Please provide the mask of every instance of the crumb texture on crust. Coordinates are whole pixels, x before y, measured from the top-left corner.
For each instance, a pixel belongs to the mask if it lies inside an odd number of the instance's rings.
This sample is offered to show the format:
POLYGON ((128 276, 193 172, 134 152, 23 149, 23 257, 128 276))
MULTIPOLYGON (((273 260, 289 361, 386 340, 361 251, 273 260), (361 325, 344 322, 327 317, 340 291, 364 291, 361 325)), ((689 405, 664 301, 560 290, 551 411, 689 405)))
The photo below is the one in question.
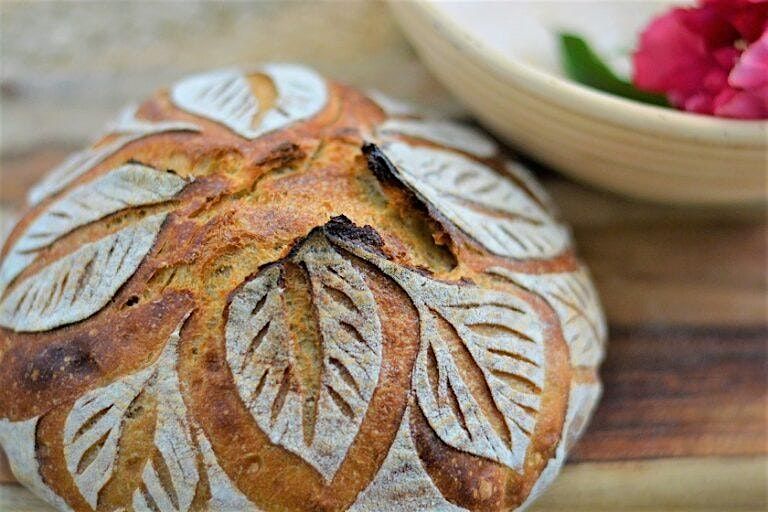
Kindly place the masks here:
POLYGON ((376 511, 507 511, 526 506, 553 480, 601 393, 596 371, 604 352, 605 320, 587 270, 578 264, 569 234, 549 196, 525 167, 499 159, 497 143, 474 129, 426 116, 378 95, 371 99, 299 65, 267 64, 249 71, 224 69, 183 79, 143 104, 127 108, 95 143, 58 166, 29 194, 32 207, 8 239, 0 266, 0 372, 8 389, 0 390, 0 441, 20 482, 60 510, 83 512, 376 511))

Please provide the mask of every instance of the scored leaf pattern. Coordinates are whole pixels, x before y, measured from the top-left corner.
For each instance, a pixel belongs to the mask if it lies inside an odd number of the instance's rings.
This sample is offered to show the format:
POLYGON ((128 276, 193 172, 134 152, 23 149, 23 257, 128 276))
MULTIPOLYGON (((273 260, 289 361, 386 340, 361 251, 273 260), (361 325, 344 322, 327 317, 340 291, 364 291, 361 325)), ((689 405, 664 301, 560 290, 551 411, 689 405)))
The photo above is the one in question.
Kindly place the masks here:
POLYGON ((34 332, 47 330, 87 318, 105 306, 115 293, 134 273, 152 246, 167 214, 157 214, 149 217, 99 240, 82 245, 74 252, 51 264, 20 282, 0 303, 0 325, 21 332, 34 332))
POLYGON ((500 462, 517 471, 521 470, 534 428, 545 377, 543 326, 540 318, 528 303, 512 294, 471 285, 442 283, 341 240, 334 241, 375 265, 400 285, 408 294, 419 313, 421 346, 413 374, 413 386, 420 406, 431 426, 442 440, 455 448, 500 462), (472 362, 481 372, 490 391, 495 412, 503 417, 505 430, 495 427, 466 380, 456 356, 464 350, 468 352, 472 362), (436 382, 429 376, 436 373, 436 382))
POLYGON ((130 143, 145 137, 165 132, 182 131, 199 132, 200 128, 192 123, 176 121, 148 121, 137 118, 137 107, 133 105, 123 110, 116 120, 109 124, 106 135, 116 135, 113 139, 102 144, 94 145, 84 150, 71 154, 65 161, 50 172, 37 184, 31 188, 28 197, 28 202, 32 205, 36 205, 48 197, 61 191, 78 178, 130 143))
POLYGON ((537 499, 556 478, 565 462, 568 453, 577 439, 581 436, 599 400, 602 390, 598 381, 588 383, 572 383, 568 400, 568 406, 560 439, 554 457, 550 459, 538 478, 525 501, 517 510, 526 510, 531 503, 537 499))
POLYGON ((482 158, 489 158, 495 155, 498 149, 494 142, 479 131, 455 122, 435 119, 404 119, 390 118, 376 128, 379 138, 386 138, 395 135, 404 135, 422 139, 438 144, 461 150, 482 158))
POLYGON ((542 274, 528 274, 516 272, 500 267, 489 268, 489 273, 503 277, 519 286, 543 297, 557 313, 564 337, 570 349, 571 364, 575 366, 596 367, 602 361, 607 334, 606 322, 597 293, 586 269, 582 267, 573 272, 542 274))
POLYGON ((259 512, 258 508, 252 503, 247 498, 240 490, 236 488, 219 464, 214 452, 213 448, 203 432, 198 429, 197 442, 205 466, 208 479, 208 485, 211 495, 208 505, 208 511, 233 512, 259 512))
POLYGON ((316 230, 287 262, 268 267, 240 289, 232 299, 226 331, 227 359, 233 372, 238 391, 260 427, 275 444, 281 445, 303 458, 329 482, 338 469, 358 431, 377 382, 381 360, 381 328, 373 296, 358 270, 335 250, 320 232, 316 230), (303 405, 313 401, 312 392, 299 382, 299 351, 287 319, 290 313, 284 296, 284 264, 293 264, 303 267, 309 278, 313 306, 319 326, 321 341, 321 379, 310 440, 306 437, 304 425, 313 421, 303 413, 303 405))
POLYGON ((119 380, 108 386, 90 391, 77 400, 67 418, 64 429, 64 455, 68 470, 86 501, 95 509, 97 505, 99 492, 111 478, 118 453, 118 444, 122 431, 123 420, 127 411, 156 370, 154 366, 119 380))
MULTIPOLYGON (((442 282, 423 272, 396 263, 360 244, 318 227, 280 261, 265 266, 232 294, 225 329, 226 356, 240 397, 270 441, 298 455, 330 483, 343 464, 363 422, 382 370, 382 331, 376 301, 357 262, 360 258, 386 275, 407 294, 419 317, 419 351, 411 374, 412 398, 384 463, 350 510, 378 510, 382 502, 394 510, 463 510, 447 501, 424 469, 410 433, 410 412, 418 406, 437 437, 452 447, 521 471, 536 427, 546 378, 543 319, 527 301, 512 293, 467 282, 442 282), (307 292, 311 305, 294 302, 296 287, 307 292)), ((88 244, 14 283, 45 249, 72 231, 123 209, 171 200, 188 181, 137 163, 127 163, 76 187, 67 186, 130 142, 164 131, 201 131, 195 124, 172 121, 155 122, 138 119, 131 107, 110 128, 112 140, 72 156, 29 194, 33 204, 58 194, 14 242, 0 268, 0 325, 21 332, 43 331, 82 320, 98 312, 131 277, 152 248, 167 214, 152 216, 88 244)), ((67 416, 62 437, 65 466, 86 502, 97 510, 101 491, 114 477, 125 422, 138 398, 150 394, 157 405, 151 456, 142 464, 141 483, 132 491, 132 511, 190 512, 201 481, 208 481, 210 510, 258 510, 226 475, 201 427, 188 415, 177 370, 180 332, 189 314, 177 326, 155 364, 79 397, 67 416)), ((568 248, 569 236, 547 194, 524 168, 507 163, 507 180, 472 157, 491 158, 499 148, 477 131, 449 122, 404 118, 387 120, 376 129, 395 176, 433 208, 491 253, 512 258, 552 258, 568 248), (404 142, 412 138, 450 147, 455 151, 404 142)), ((248 75, 235 70, 196 76, 178 83, 170 94, 178 108, 223 124, 249 140, 318 114, 328 100, 327 84, 316 73, 298 66, 269 64, 258 70, 271 79, 277 93, 273 107, 261 109, 248 75)), ((544 298, 558 315, 574 366, 596 366, 602 358, 606 324, 586 271, 532 276, 498 267, 487 271, 544 298)), ((26 422, 0 421, 0 444, 26 443, 22 448, 6 447, 16 470, 21 460, 20 480, 65 511, 70 507, 41 480, 35 452, 36 417, 26 422)), ((533 494, 552 479, 598 398, 599 384, 573 385, 561 442, 533 494)))
POLYGON ((420 117, 423 113, 419 107, 408 102, 390 96, 376 89, 366 90, 367 96, 371 99, 389 116, 414 117, 420 117))
POLYGON ((135 163, 129 163, 118 167, 92 181, 74 188, 55 201, 38 217, 27 228, 9 250, 0 267, 0 297, 12 280, 34 261, 39 252, 60 238, 78 228, 111 214, 130 207, 157 203, 169 200, 179 192, 187 183, 183 178, 168 172, 161 172, 150 167, 135 163))
POLYGON ((93 508, 97 508, 99 493, 112 477, 119 450, 119 442, 126 417, 130 407, 141 393, 150 393, 157 402, 157 414, 153 442, 158 457, 151 458, 146 462, 142 475, 142 486, 133 492, 133 507, 135 511, 152 511, 156 510, 186 512, 190 508, 199 478, 192 430, 181 394, 176 365, 181 329, 186 320, 186 316, 170 336, 160 356, 154 364, 104 387, 90 391, 75 402, 65 422, 64 437, 64 454, 68 469, 82 495, 93 508), (155 466, 157 459, 163 462, 169 481, 163 482, 155 466))
POLYGON ((37 445, 36 436, 40 415, 27 420, 15 422, 0 418, 0 443, 13 473, 18 482, 22 484, 40 498, 62 512, 68 512, 72 510, 65 501, 48 486, 41 476, 39 463, 36 451, 37 445))
POLYGON ((267 64, 256 72, 262 72, 273 81, 276 92, 275 104, 265 111, 261 109, 258 100, 252 91, 247 74, 236 69, 222 70, 190 77, 178 82, 171 91, 171 99, 178 108, 223 124, 243 137, 253 139, 267 133, 284 127, 294 122, 312 117, 320 111, 327 101, 327 88, 323 79, 312 70, 301 66, 286 64, 267 64))
POLYGON ((404 512, 425 511, 458 512, 467 510, 456 506, 445 499, 424 468, 420 460, 410 432, 410 406, 405 412, 394 441, 390 448, 386 458, 371 484, 359 495, 347 512, 373 512, 382 510, 382 504, 387 504, 386 508, 387 512, 404 512))
POLYGON ((172 99, 177 106, 191 113, 220 122, 237 132, 244 135, 253 133, 251 127, 254 117, 259 113, 259 106, 257 98, 252 93, 247 77, 236 70, 223 70, 202 75, 186 78, 172 89, 172 99))
POLYGON ((560 212, 548 193, 538 181, 531 171, 519 162, 508 160, 504 162, 505 172, 520 182, 525 188, 545 209, 551 215, 556 215, 560 212))
POLYGON ((394 171, 403 182, 424 200, 488 250, 500 256, 519 258, 542 258, 555 256, 567 248, 570 237, 566 227, 558 223, 534 200, 521 189, 485 165, 454 152, 422 146, 414 146, 401 142, 388 142, 383 145, 384 154, 394 163, 394 171))
POLYGON ((182 397, 177 365, 181 330, 190 314, 186 314, 170 336, 159 358, 149 367, 122 378, 111 384, 88 392, 75 402, 66 419, 64 431, 64 454, 67 467, 83 497, 96 510, 101 489, 114 477, 114 466, 119 455, 119 444, 125 422, 131 406, 141 394, 146 393, 154 398, 157 410, 153 438, 154 453, 143 465, 141 485, 132 492, 132 509, 136 512, 187 512, 191 509, 200 479, 198 453, 202 454, 202 463, 207 475, 210 492, 208 507, 212 510, 233 510, 255 512, 259 511, 232 483, 219 465, 209 441, 198 425, 188 418, 188 412, 182 397))
POLYGON ((157 509, 172 512, 187 512, 193 501, 199 477, 194 439, 191 425, 187 417, 187 410, 182 397, 176 365, 180 332, 186 317, 171 336, 162 354, 156 364, 155 379, 152 385, 152 391, 157 400, 157 417, 154 436, 154 446, 160 458, 147 460, 142 475, 143 488, 134 491, 132 504, 135 512, 153 512, 157 509), (158 463, 163 465, 170 478, 170 482, 164 482, 159 475, 158 463))

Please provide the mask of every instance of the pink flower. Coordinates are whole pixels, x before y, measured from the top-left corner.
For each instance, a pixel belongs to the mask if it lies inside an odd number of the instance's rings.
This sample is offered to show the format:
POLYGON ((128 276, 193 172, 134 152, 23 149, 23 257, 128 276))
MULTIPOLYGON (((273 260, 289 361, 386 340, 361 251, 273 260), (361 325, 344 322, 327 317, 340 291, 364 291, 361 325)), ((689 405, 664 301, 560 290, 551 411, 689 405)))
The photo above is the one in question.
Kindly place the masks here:
POLYGON ((714 8, 720 17, 725 20, 738 31, 741 37, 748 42, 753 42, 759 38, 767 26, 768 16, 768 0, 702 0, 702 5, 714 8))
POLYGON ((654 19, 642 33, 634 58, 633 81, 638 88, 651 92, 664 93, 672 105, 688 111, 719 116, 755 119, 768 117, 765 94, 768 89, 766 67, 768 63, 768 28, 768 0, 702 0, 699 6, 691 8, 676 8, 654 19), (754 36, 758 26, 761 30, 754 36), (748 42, 752 44, 744 51, 748 42))
POLYGON ((744 52, 728 76, 728 87, 721 92, 714 100, 714 114, 718 116, 748 119, 768 119, 768 27, 760 39, 751 45, 744 52))

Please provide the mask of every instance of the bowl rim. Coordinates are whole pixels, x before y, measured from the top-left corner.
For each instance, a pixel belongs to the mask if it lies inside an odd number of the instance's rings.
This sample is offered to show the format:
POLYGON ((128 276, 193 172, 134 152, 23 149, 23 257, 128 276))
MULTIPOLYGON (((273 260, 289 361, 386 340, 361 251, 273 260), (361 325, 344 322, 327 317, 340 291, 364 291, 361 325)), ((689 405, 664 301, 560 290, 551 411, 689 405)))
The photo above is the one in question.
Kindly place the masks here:
MULTIPOLYGON (((433 26, 455 47, 460 51, 470 52, 476 61, 491 72, 524 88, 534 95, 543 96, 549 101, 588 117, 650 134, 666 134, 703 143, 738 145, 762 148, 768 147, 768 120, 735 120, 702 115, 638 102, 607 93, 581 84, 504 55, 471 34, 438 8, 439 0, 411 0, 402 3, 410 4, 431 20, 433 26)), ((393 3, 400 3, 400 0, 389 0, 393 3)))

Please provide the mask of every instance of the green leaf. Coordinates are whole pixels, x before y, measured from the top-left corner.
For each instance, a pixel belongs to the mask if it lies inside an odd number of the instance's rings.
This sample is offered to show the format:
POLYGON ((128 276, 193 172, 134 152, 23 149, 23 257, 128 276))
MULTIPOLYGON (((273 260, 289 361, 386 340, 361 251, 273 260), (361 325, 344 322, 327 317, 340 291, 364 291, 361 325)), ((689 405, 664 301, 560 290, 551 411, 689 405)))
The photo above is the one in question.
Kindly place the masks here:
POLYGON ((669 106, 666 98, 662 95, 645 92, 638 89, 632 84, 617 77, 611 69, 605 64, 584 39, 573 34, 559 33, 562 64, 566 74, 572 79, 587 86, 622 97, 645 103, 663 106, 669 106))

